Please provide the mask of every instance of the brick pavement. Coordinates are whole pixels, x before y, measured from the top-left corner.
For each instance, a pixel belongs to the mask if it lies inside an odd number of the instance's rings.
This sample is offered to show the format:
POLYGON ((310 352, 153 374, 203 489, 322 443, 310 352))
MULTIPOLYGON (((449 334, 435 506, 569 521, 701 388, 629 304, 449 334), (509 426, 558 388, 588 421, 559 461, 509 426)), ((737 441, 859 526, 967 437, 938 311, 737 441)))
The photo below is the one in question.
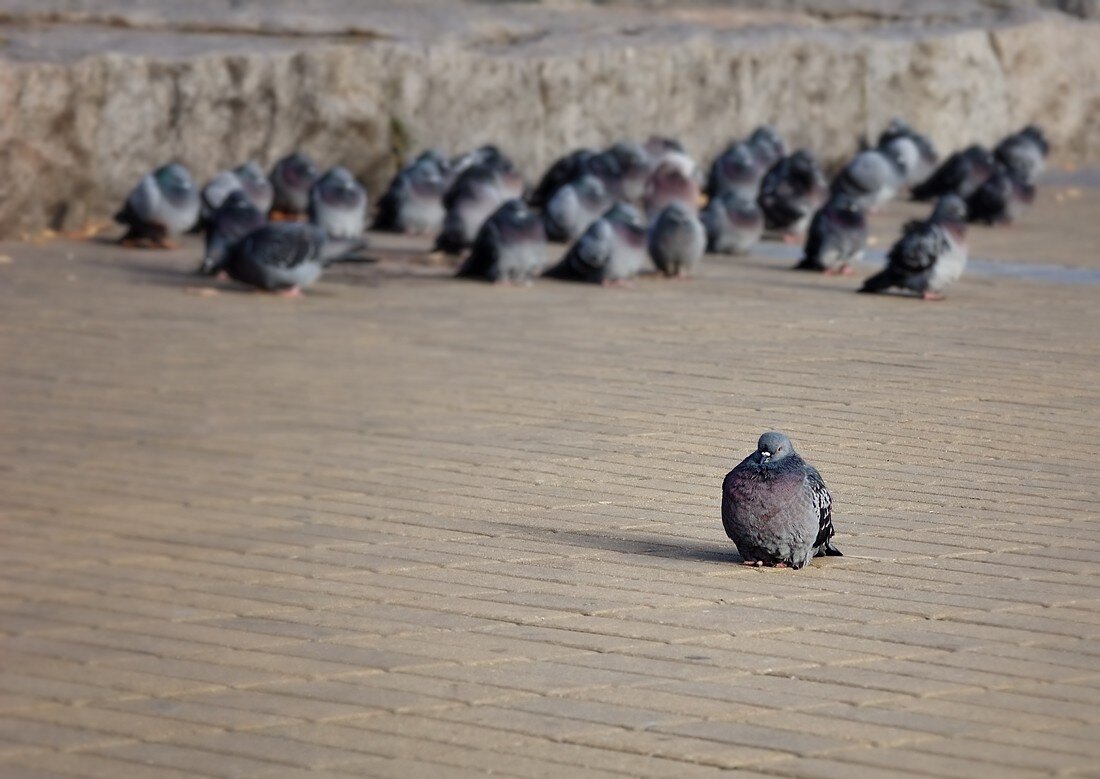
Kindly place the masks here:
MULTIPOLYGON (((0 774, 6 777, 295 777, 322 770, 325 776, 708 776, 732 767, 745 777, 1015 777, 1100 776, 1100 526, 1097 522, 1100 288, 968 275, 941 305, 851 294, 856 282, 789 273, 765 258, 709 259, 695 281, 643 281, 626 293, 544 281, 522 290, 451 281, 384 238, 385 266, 341 268, 299 302, 246 293, 195 294, 191 253, 122 252, 103 243, 4 244, 1 270, 3 564, 0 568, 0 774), (835 491, 840 557, 799 572, 743 569, 719 525, 720 479, 770 427, 786 430, 835 491)), ((975 235, 975 253, 1097 267, 1097 257, 1046 242, 1066 231, 1070 247, 1100 242, 1100 226, 1050 197, 1017 229, 975 235)), ((880 218, 881 241, 909 208, 880 218)))

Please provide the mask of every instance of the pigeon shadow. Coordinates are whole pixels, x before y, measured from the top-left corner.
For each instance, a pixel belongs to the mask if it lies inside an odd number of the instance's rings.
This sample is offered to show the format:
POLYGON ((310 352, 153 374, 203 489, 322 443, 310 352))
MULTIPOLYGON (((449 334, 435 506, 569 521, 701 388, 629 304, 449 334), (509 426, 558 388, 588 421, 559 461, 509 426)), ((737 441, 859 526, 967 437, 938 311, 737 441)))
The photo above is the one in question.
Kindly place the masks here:
POLYGON ((678 542, 660 540, 656 538, 628 534, 624 531, 610 531, 606 533, 534 527, 524 527, 509 535, 543 541, 551 541, 624 554, 647 556, 668 559, 715 563, 741 563, 743 559, 732 544, 720 546, 691 541, 678 542))

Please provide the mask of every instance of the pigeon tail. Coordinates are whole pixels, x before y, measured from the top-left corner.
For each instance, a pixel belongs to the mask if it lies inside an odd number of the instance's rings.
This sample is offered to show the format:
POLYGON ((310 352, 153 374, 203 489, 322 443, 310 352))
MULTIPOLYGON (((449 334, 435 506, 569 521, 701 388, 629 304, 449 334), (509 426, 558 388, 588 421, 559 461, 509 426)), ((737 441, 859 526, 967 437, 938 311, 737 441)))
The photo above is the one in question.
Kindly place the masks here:
POLYGON ((364 239, 343 239, 341 240, 330 240, 326 242, 321 252, 322 262, 326 265, 338 263, 374 263, 377 259, 363 256, 362 252, 368 248, 368 242, 364 239))
POLYGON ((883 291, 893 286, 897 286, 899 282, 894 271, 889 267, 879 273, 867 279, 858 291, 861 293, 873 293, 883 291))
POLYGON ((844 556, 842 552, 839 549, 832 545, 831 541, 827 540, 824 544, 815 549, 814 557, 829 556, 844 556))

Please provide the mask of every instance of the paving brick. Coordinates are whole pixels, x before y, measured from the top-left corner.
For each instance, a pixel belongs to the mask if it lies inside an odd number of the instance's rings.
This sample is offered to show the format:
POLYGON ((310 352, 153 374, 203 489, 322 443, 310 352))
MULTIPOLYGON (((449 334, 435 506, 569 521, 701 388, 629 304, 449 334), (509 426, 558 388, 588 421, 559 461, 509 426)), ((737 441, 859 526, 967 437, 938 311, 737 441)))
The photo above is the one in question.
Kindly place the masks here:
MULTIPOLYGON (((967 274, 942 307, 851 294, 852 283, 779 272, 768 257, 706 258, 697 279, 673 285, 646 278, 624 294, 542 281, 522 291, 440 281, 441 268, 402 269, 387 252, 421 250, 424 240, 372 236, 383 263, 337 270, 300 301, 222 291, 211 297, 184 294, 197 245, 166 253, 124 252, 106 243, 3 245, 0 344, 11 347, 0 382, 0 491, 5 497, 0 585, 0 776, 133 777, 433 776, 477 774, 702 777, 735 767, 743 777, 1087 776, 1097 757, 1100 571, 1097 329, 1100 325, 1092 287, 967 274), (836 497, 838 543, 846 553, 798 572, 744 569, 720 527, 717 485, 765 428, 785 429, 825 475, 836 497), (1063 441, 1064 457, 1035 459, 1035 440, 1063 441), (764 338, 742 323, 786 315, 764 338)), ((995 245, 1008 262, 1041 255, 1062 212, 1041 201, 1005 244, 999 231, 973 230, 974 253, 995 245)), ((895 203, 873 221, 885 241, 918 207, 895 203)))

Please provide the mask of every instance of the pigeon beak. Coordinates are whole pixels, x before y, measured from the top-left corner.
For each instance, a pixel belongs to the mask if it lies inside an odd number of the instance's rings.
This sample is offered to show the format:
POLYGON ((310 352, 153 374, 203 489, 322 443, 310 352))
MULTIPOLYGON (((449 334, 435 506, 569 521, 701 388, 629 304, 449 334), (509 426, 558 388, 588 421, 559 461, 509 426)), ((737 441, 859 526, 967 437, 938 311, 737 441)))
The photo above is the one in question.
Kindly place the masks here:
POLYGON ((771 453, 766 451, 761 451, 761 462, 767 462, 771 457, 771 453))

